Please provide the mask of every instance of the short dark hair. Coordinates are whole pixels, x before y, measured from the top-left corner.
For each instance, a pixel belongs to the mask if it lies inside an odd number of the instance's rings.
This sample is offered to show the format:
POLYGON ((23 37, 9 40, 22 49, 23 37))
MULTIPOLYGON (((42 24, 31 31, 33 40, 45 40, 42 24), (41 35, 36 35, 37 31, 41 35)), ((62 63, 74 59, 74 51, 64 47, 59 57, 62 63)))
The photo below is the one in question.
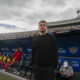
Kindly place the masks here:
POLYGON ((38 23, 40 24, 42 22, 46 23, 47 26, 47 22, 44 20, 42 20, 38 23))

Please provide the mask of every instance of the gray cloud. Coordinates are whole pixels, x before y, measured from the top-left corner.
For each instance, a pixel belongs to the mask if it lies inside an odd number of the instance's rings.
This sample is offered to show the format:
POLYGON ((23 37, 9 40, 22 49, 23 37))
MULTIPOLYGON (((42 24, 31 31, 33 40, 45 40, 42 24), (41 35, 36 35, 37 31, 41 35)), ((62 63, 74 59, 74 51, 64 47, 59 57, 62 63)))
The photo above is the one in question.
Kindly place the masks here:
POLYGON ((0 27, 3 27, 9 29, 16 29, 17 27, 13 25, 5 24, 0 24, 0 27))
POLYGON ((71 8, 68 8, 66 11, 61 13, 60 15, 63 15, 61 16, 63 20, 66 19, 76 18, 77 16, 77 12, 76 14, 77 9, 73 8, 75 9, 71 8))
POLYGON ((6 29, 14 29, 12 30, 16 29, 25 30, 25 28, 20 28, 14 25, 6 24, 2 24, 4 23, 0 24, 0 27, 2 27, 6 29))
POLYGON ((18 18, 20 19, 24 14, 24 10, 22 9, 26 8, 26 11, 29 7, 30 9, 30 5, 32 1, 30 0, 0 0, 0 20, 9 19, 13 19, 15 16, 15 19, 18 18))
POLYGON ((0 0, 0 4, 4 6, 17 7, 21 7, 19 8, 26 6, 26 4, 27 4, 32 0, 0 0))
POLYGON ((21 23, 19 24, 24 27, 22 28, 24 29, 29 28, 31 27, 25 27, 28 26, 36 26, 39 21, 42 20, 47 20, 48 22, 53 21, 65 19, 74 18, 76 17, 76 9, 79 8, 80 8, 80 6, 78 2, 79 0, 78 1, 74 0, 0 0, 0 21, 4 21, 4 25, 6 20, 7 21, 8 19, 8 23, 6 24, 10 24, 12 25, 14 26, 11 27, 5 26, 5 28, 15 29, 15 28, 19 29, 23 29, 19 27, 18 28, 16 24, 16 23, 21 23), (11 21, 16 22, 15 24, 12 23, 12 24, 10 23, 12 22, 11 21), (75 7, 74 5, 75 3, 75 7), (15 25, 16 27, 14 27, 15 25))
POLYGON ((43 4, 44 2, 45 6, 47 2, 48 5, 51 5, 55 7, 55 6, 60 7, 61 6, 65 6, 66 5, 66 1, 68 0, 44 0, 43 4))

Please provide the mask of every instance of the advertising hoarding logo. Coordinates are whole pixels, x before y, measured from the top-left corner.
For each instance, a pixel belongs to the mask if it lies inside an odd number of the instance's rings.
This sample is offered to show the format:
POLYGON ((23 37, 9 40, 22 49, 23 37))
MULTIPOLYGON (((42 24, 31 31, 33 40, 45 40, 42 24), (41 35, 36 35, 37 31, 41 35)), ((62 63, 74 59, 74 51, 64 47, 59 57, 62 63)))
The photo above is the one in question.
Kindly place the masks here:
POLYGON ((31 48, 27 48, 27 52, 30 53, 32 53, 32 49, 31 48))
POLYGON ((1 48, 2 51, 9 51, 9 48, 1 48))
POLYGON ((1 51, 5 51, 5 48, 1 48, 1 51))
POLYGON ((63 48, 59 48, 58 51, 58 53, 66 53, 66 50, 63 48))
POLYGON ((71 63, 73 67, 79 67, 79 66, 78 62, 74 61, 71 62, 73 63, 71 63))
POLYGON ((78 47, 70 47, 69 50, 72 54, 76 54, 78 50, 78 47))
POLYGON ((6 48, 6 51, 9 51, 9 48, 6 48))

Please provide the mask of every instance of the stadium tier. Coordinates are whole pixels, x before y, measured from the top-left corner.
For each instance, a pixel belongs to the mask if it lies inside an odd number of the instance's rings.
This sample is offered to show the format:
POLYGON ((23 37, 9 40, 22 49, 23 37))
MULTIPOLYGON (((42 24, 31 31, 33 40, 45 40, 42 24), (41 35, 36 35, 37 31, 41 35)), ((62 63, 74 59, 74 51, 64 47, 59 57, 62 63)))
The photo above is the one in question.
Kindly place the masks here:
POLYGON ((80 30, 80 18, 74 18, 76 19, 72 19, 60 21, 52 22, 48 22, 48 31, 51 32, 60 32, 64 33, 65 32, 69 32, 71 30, 80 30))
MULTIPOLYGON (((74 18, 76 19, 72 19, 60 21, 52 22, 48 22, 48 32, 57 32, 61 33, 68 32, 72 30, 80 30, 80 18, 74 18)), ((13 39, 17 39, 24 38, 31 37, 37 34, 38 34, 38 30, 34 30, 32 31, 18 32, 12 33, 8 33, 0 34, 0 40, 13 39)))
MULTIPOLYGON (((76 18, 76 19, 65 20, 63 21, 52 22, 48 22, 48 32, 49 32, 56 36, 57 41, 58 45, 58 53, 60 58, 58 59, 61 61, 63 61, 65 59, 69 60, 73 67, 74 67, 75 71, 80 71, 80 62, 79 64, 80 60, 80 18, 76 18)), ((20 32, 14 33, 0 34, 0 52, 4 54, 9 54, 14 53, 16 48, 21 48, 22 52, 26 53, 31 56, 32 50, 32 40, 33 36, 37 35, 38 33, 38 31, 36 30, 34 31, 20 32)))

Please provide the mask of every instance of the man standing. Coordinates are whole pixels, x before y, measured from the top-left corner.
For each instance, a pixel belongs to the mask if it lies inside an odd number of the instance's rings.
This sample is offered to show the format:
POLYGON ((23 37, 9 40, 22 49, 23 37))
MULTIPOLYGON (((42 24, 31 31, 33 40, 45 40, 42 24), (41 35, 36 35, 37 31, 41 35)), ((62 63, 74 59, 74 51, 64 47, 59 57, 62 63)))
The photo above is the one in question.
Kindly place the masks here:
POLYGON ((19 49, 21 48, 16 49, 16 52, 13 54, 15 58, 15 61, 20 61, 24 55, 24 53, 19 49))
POLYGON ((19 75, 20 73, 20 66, 21 68, 20 63, 23 61, 21 61, 24 55, 24 54, 20 49, 19 47, 17 50, 16 48, 16 51, 13 55, 15 59, 15 62, 17 66, 17 71, 13 72, 16 73, 19 75))
POLYGON ((33 38, 32 43, 32 66, 35 80, 54 80, 54 72, 57 66, 58 62, 58 49, 55 36, 51 34, 47 33, 47 22, 45 21, 40 21, 39 24, 39 35, 33 38))

